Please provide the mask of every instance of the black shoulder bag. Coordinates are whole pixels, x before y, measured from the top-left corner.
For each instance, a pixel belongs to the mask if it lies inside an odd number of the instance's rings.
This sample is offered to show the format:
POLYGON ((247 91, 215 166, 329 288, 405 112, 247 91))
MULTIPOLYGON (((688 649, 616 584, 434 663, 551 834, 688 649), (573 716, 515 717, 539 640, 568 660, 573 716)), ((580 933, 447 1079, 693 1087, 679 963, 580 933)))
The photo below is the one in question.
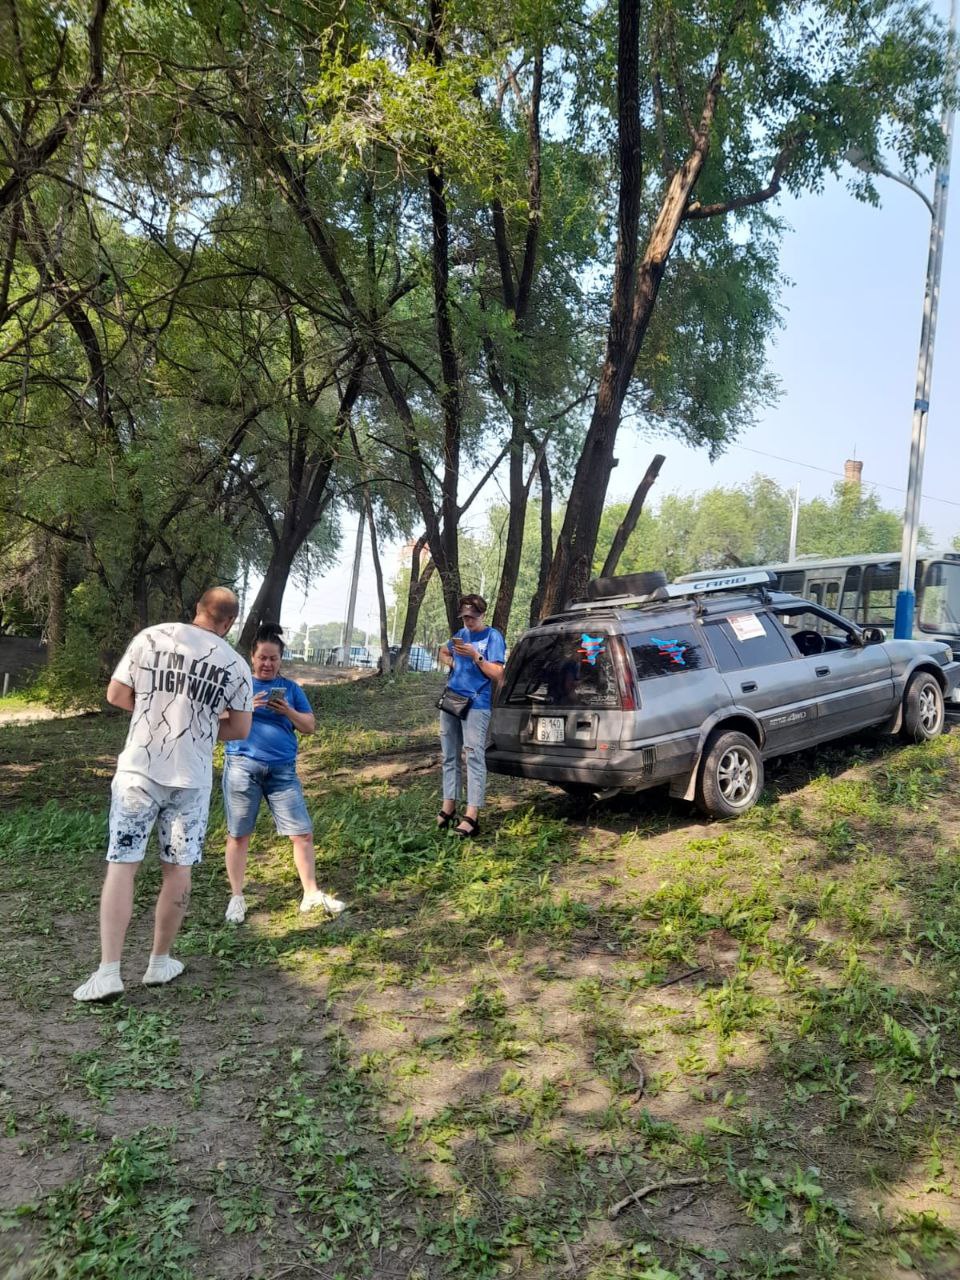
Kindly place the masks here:
POLYGON ((466 719, 474 699, 470 696, 455 692, 447 686, 442 692, 436 704, 439 709, 462 720, 466 719))

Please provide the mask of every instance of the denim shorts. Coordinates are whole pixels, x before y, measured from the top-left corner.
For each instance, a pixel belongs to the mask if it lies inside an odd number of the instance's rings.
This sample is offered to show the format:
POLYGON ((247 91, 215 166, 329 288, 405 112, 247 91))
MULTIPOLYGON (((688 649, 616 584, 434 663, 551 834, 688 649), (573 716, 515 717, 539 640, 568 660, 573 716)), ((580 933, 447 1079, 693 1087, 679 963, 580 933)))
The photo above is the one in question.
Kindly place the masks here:
POLYGON ((272 813, 278 834, 290 836, 312 833, 312 824, 307 810, 301 785, 296 773, 296 761, 265 763, 248 756, 227 755, 222 779, 227 831, 233 837, 245 837, 253 832, 261 803, 265 799, 272 813))
POLYGON ((107 861, 122 863, 135 863, 143 860, 149 836, 156 823, 161 861, 172 865, 192 866, 200 863, 207 822, 210 792, 208 787, 184 788, 161 785, 140 774, 118 771, 112 782, 107 861))

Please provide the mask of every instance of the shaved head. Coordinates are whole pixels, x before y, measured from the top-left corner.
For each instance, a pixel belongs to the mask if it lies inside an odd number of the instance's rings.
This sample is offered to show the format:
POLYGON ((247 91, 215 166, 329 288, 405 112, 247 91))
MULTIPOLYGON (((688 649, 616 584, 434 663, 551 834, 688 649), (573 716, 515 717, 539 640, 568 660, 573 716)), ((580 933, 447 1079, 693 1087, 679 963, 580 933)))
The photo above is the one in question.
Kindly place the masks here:
POLYGON ((232 625, 239 612, 239 601, 235 593, 228 588, 218 586, 209 589, 203 593, 196 606, 196 616, 198 620, 204 618, 214 623, 219 627, 232 625))

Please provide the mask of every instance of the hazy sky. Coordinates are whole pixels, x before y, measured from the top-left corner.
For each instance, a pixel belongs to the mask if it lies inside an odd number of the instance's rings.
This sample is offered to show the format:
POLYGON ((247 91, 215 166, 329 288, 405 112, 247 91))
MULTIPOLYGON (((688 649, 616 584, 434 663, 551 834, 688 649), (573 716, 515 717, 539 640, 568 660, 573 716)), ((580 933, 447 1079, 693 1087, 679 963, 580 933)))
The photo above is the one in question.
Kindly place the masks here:
MULTIPOLYGON (((609 500, 626 500, 654 451, 667 457, 651 499, 741 482, 759 471, 788 488, 800 483, 802 500, 829 493, 849 456, 862 459, 864 484, 875 483, 884 506, 901 511, 904 502, 930 222, 929 212, 917 196, 893 182, 877 178, 883 202, 879 209, 858 202, 836 181, 821 195, 785 200, 781 206, 790 228, 783 240, 781 263, 789 282, 782 299, 785 322, 770 351, 770 366, 782 383, 782 397, 712 465, 705 453, 661 438, 641 438, 623 429, 609 500)), ((948 210, 923 491, 922 521, 944 545, 960 530, 960 460, 957 449, 957 412, 960 396, 960 209, 948 210)), ((315 623, 344 617, 354 534, 344 531, 342 564, 314 584, 307 596, 291 582, 282 610, 285 624, 315 623)), ((364 558, 355 625, 374 630, 378 627, 372 567, 368 551, 364 558)), ((396 570, 396 549, 387 548, 384 567, 388 579, 396 570)), ((932 177, 923 188, 932 195, 932 177)))

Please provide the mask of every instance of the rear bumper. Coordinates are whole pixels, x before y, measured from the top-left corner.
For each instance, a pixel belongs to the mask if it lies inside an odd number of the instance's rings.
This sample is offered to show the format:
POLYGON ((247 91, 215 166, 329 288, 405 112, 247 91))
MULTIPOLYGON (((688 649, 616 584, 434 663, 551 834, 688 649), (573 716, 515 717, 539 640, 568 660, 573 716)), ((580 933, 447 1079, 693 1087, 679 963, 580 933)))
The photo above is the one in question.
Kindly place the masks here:
POLYGON ((520 752, 505 751, 491 746, 487 748, 486 757, 488 770, 495 773, 556 783, 578 783, 598 790, 619 789, 636 791, 665 783, 668 779, 655 773, 654 754, 651 750, 605 753, 606 758, 585 760, 582 755, 566 760, 556 754, 538 753, 527 750, 520 752))

